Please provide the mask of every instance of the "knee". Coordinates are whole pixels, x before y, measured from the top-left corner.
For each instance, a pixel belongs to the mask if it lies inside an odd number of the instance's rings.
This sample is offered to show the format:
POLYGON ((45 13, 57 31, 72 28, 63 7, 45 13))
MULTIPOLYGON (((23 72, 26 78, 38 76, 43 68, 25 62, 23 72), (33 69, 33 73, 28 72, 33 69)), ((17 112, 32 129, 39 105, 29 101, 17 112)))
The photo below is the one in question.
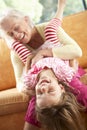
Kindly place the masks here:
POLYGON ((27 122, 25 122, 24 127, 24 129, 22 130, 39 130, 41 129, 27 122))

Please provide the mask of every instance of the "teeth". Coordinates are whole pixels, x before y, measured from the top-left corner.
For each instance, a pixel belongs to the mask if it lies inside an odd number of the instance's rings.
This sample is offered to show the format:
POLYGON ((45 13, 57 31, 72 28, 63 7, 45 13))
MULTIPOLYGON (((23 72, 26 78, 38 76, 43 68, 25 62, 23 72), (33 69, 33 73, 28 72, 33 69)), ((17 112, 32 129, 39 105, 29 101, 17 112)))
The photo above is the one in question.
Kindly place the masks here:
POLYGON ((24 33, 22 33, 20 39, 20 40, 23 39, 24 35, 24 33))

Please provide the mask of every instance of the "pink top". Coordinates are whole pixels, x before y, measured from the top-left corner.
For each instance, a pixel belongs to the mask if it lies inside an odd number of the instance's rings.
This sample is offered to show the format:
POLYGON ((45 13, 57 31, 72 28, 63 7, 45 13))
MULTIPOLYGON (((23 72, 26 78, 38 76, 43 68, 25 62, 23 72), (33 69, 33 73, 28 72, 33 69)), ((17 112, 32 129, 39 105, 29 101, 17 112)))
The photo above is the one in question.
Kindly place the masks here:
POLYGON ((27 74, 24 74, 24 82, 26 86, 30 87, 30 89, 33 89, 35 86, 37 82, 37 76, 45 67, 47 68, 51 68, 54 72, 56 76, 58 79, 58 80, 66 82, 70 82, 75 74, 75 70, 67 64, 66 65, 65 61, 61 60, 62 59, 51 57, 47 57, 49 58, 44 58, 40 60, 34 65, 32 67, 28 72, 27 74))

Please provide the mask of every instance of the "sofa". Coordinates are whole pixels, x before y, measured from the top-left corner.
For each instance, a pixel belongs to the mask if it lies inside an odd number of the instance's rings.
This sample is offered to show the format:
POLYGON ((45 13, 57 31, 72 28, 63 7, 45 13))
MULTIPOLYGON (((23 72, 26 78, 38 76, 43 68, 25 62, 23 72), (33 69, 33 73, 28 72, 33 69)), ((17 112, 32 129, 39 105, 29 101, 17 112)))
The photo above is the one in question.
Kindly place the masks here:
MULTIPOLYGON (((24 95, 26 94, 19 93, 16 88, 16 84, 14 74, 13 68, 11 62, 10 55, 10 51, 6 44, 5 40, 1 38, 0 39, 0 130, 23 130, 24 122, 24 118, 27 108, 30 98, 31 97, 24 95)), ((76 40, 82 49, 83 53, 83 55, 82 57, 78 59, 80 66, 84 68, 87 72, 87 26, 86 28, 87 22, 87 11, 83 11, 83 12, 78 13, 64 17, 63 20, 63 25, 62 25, 64 29, 70 36, 76 40)), ((87 122, 87 114, 85 113, 84 112, 82 118, 86 120, 84 121, 87 122)), ((87 129, 87 126, 86 127, 87 129)))

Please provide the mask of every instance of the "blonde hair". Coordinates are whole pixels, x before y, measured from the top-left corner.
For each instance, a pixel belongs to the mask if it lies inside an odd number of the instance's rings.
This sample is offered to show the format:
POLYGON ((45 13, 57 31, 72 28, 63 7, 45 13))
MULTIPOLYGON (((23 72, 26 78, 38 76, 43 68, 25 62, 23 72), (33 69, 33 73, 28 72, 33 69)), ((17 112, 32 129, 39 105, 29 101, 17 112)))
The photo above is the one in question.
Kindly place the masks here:
POLYGON ((22 12, 18 10, 10 8, 7 8, 7 9, 3 11, 0 15, 0 36, 5 39, 8 46, 10 48, 12 43, 14 42, 14 39, 8 35, 7 34, 5 31, 3 23, 5 19, 10 18, 8 19, 12 18, 16 18, 21 19, 25 17, 27 17, 29 22, 28 22, 30 27, 33 28, 34 26, 34 25, 31 19, 27 14, 27 16, 22 12))

